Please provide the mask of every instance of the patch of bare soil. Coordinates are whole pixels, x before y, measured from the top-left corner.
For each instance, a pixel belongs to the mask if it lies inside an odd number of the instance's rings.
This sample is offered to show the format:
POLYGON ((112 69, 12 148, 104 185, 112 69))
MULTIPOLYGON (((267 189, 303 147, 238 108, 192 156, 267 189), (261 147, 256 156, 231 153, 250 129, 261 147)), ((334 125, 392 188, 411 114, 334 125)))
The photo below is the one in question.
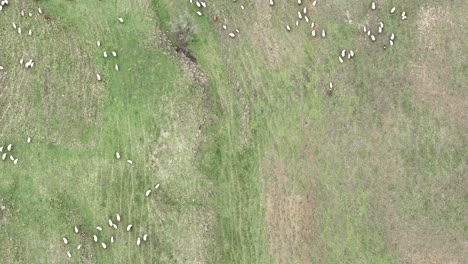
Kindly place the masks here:
POLYGON ((275 258, 275 263, 311 263, 310 245, 313 241, 315 233, 312 223, 312 216, 314 204, 314 197, 312 193, 304 193, 299 191, 291 190, 287 191, 285 188, 286 183, 293 179, 289 179, 288 172, 274 148, 272 147, 264 165, 265 175, 269 175, 274 174, 267 180, 266 193, 266 214, 267 232, 270 255, 275 258))
POLYGON ((419 9, 419 19, 417 23, 418 31, 417 41, 419 50, 417 50, 419 55, 416 60, 412 62, 412 74, 417 81, 415 93, 418 99, 435 111, 440 112, 450 120, 468 130, 468 101, 466 97, 466 91, 452 87, 450 80, 453 74, 453 65, 457 59, 462 59, 456 54, 463 49, 464 42, 460 34, 460 27, 463 27, 458 20, 460 15, 454 12, 457 12, 448 8, 426 6, 419 9))

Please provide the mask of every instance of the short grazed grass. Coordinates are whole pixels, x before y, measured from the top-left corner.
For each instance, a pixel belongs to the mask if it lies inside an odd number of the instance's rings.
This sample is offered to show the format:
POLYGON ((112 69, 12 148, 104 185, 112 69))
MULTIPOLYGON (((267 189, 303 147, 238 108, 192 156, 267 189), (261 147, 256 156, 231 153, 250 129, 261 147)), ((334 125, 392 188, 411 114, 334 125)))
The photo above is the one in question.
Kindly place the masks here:
POLYGON ((72 250, 75 263, 462 263, 466 262, 467 222, 466 135, 466 64, 460 59, 467 46, 458 32, 464 30, 466 6, 460 1, 445 3, 430 0, 378 2, 378 10, 370 13, 370 2, 351 3, 346 1, 320 2, 314 9, 307 0, 309 16, 319 29, 327 29, 327 38, 311 38, 309 26, 303 22, 288 33, 283 26, 294 24, 299 8, 295 3, 278 2, 272 9, 266 1, 209 2, 202 18, 187 1, 112 1, 40 2, 42 9, 53 18, 49 24, 35 13, 34 18, 20 18, 15 10, 23 8, 37 9, 37 3, 11 4, 0 16, 0 64, 7 67, 0 75, 0 144, 14 143, 13 155, 19 158, 18 166, 5 161, 0 164, 0 203, 8 208, 0 213, 0 251, 2 263, 65 263, 67 251, 81 241, 84 245, 80 252, 72 250), (198 62, 197 75, 206 74, 207 82, 203 86, 188 74, 186 60, 164 50, 159 30, 170 31, 170 22, 187 10, 200 31, 189 47, 198 62), (124 223, 134 223, 133 233, 105 228, 103 237, 116 236, 117 242, 106 250, 90 241, 97 225, 104 225, 117 211, 122 214, 124 223), (396 46, 382 51, 383 37, 374 45, 358 29, 359 25, 374 25, 381 20, 385 22, 385 33, 397 34, 396 46), (343 64, 338 63, 338 55, 342 48, 355 50, 356 58, 343 64), (14 20, 24 28, 33 27, 34 36, 17 35, 10 25, 14 20), (393 5, 409 14, 407 22, 391 16, 387 12, 393 5), (20 68, 18 59, 34 57, 37 65, 31 70, 20 68), (150 234, 150 241, 139 248, 135 244, 137 235, 150 234), (234 40, 221 27, 222 23, 241 32, 234 40), (143 193, 159 182, 162 187, 148 199, 143 193), (103 50, 117 51, 119 57, 104 59, 103 50), (72 234, 72 227, 79 224, 83 232, 81 238, 72 234), (325 92, 331 80, 334 85, 333 95, 327 96, 325 92), (442 34, 435 34, 424 25, 433 25, 442 34), (65 246, 60 240, 67 235, 71 245, 65 246), (114 159, 114 151, 120 151, 123 160, 114 159), (103 76, 103 82, 96 82, 96 72, 103 76), (96 47, 96 40, 102 40, 103 48, 96 47), (34 139, 30 145, 25 142, 28 135, 34 139), (116 62, 120 67, 119 73, 112 69, 116 62), (117 22, 118 16, 125 19, 124 25, 117 22), (218 15, 218 23, 209 19, 218 15))

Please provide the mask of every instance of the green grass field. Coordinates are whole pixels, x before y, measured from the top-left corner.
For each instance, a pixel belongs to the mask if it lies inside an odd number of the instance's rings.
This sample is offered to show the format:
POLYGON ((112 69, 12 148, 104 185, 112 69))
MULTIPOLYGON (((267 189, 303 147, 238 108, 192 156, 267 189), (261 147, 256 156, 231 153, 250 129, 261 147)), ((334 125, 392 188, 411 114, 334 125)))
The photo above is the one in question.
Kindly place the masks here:
POLYGON ((194 13, 199 9, 187 0, 83 1, 13 1, 0 12, 0 88, 0 146, 14 145, 10 153, 19 160, 15 166, 11 160, 0 161, 0 226, 0 263, 411 263, 468 263, 468 116, 467 13, 468 5, 462 0, 377 1, 377 10, 370 11, 371 1, 319 1, 314 8, 311 1, 276 1, 272 8, 266 0, 208 1, 201 17, 194 13), (199 31, 188 47, 198 64, 191 63, 183 54, 175 52, 175 37, 170 24, 186 11, 199 31), (318 30, 327 29, 327 38, 311 37, 311 27, 302 20, 296 28, 297 11, 306 6, 318 30), (384 33, 373 44, 359 27, 370 24, 374 31, 379 20, 385 23, 384 33), (341 64, 337 60, 342 49, 354 49, 356 57, 341 64), (123 217, 116 231, 106 224, 118 212, 123 217), (391 32, 396 33, 395 45, 383 50, 383 43, 391 32), (18 63, 20 59, 36 61, 33 69, 27 69, 18 63), (150 238, 137 247, 136 240, 146 232, 150 238), (103 52, 117 51, 118 57, 104 58, 103 52), (32 11, 33 17, 20 17, 19 10, 32 11), (12 26, 13 21, 24 30, 20 36, 12 26), (227 35, 235 29, 241 31, 234 39, 227 35), (326 95, 330 80, 334 85, 333 93, 326 95), (404 21, 398 17, 403 9, 409 17, 404 21), (388 14, 393 5, 398 9, 395 15, 388 14), (125 231, 126 224, 133 224, 132 232, 125 231), (80 234, 73 233, 74 225, 80 226, 80 234), (115 159, 115 151, 120 151, 122 159, 115 159), (148 189, 154 190, 148 198, 144 195, 148 189), (99 243, 93 242, 92 235, 98 235, 99 243), (285 30, 286 23, 292 27, 291 33, 285 30))

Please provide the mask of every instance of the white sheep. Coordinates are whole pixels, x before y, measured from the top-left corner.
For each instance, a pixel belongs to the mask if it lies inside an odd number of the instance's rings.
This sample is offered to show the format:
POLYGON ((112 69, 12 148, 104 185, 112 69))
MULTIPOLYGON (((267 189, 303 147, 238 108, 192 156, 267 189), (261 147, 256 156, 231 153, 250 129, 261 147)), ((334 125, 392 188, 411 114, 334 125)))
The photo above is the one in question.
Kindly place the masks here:
POLYGON ((42 12, 41 8, 38 8, 38 11, 41 15, 42 13, 42 12))
POLYGON ((378 28, 378 33, 382 34, 381 33, 383 32, 383 28, 379 27, 378 28))
POLYGON ((67 255, 70 259, 71 258, 71 254, 70 251, 67 251, 67 255))
POLYGON ((146 191, 145 196, 147 197, 151 194, 151 190, 147 190, 149 191, 146 191))
POLYGON ((299 19, 302 19, 302 15, 301 12, 298 12, 298 15, 299 19))
POLYGON ((244 10, 246 8, 242 5, 241 4, 241 9, 244 10))
POLYGON ((7 151, 11 151, 12 150, 12 146, 14 145, 10 144, 7 146, 7 151))
POLYGON ((393 14, 395 12, 396 8, 394 7, 390 10, 390 14, 393 14))
POLYGON ((384 23, 383 22, 379 22, 379 27, 384 28, 384 23))
POLYGON ((132 225, 130 223, 127 227, 127 231, 130 231, 132 227, 132 225))
POLYGON ((29 17, 32 17, 32 12, 30 12, 28 13, 29 17))
POLYGON ((30 36, 32 36, 32 30, 30 28, 28 34, 30 36))
POLYGON ((375 2, 372 2, 371 7, 372 10, 375 10, 376 9, 376 5, 375 2))
POLYGON ((312 33, 312 37, 315 37, 316 35, 316 31, 314 30, 316 29, 312 30, 311 35, 312 33))
POLYGON ((133 164, 133 161, 132 160, 128 160, 126 161, 130 164, 133 164))
POLYGON ((98 74, 96 74, 97 80, 100 81, 101 81, 101 76, 98 74))
POLYGON ((16 160, 15 159, 13 155, 10 155, 10 160, 12 161, 16 160))
POLYGON ((206 2, 202 1, 201 4, 203 8, 206 8, 207 4, 206 6, 206 2))
POLYGON ((93 239, 95 243, 96 242, 98 241, 98 237, 95 235, 93 235, 93 239))
POLYGON ((303 12, 305 14, 307 14, 307 7, 304 7, 303 12))
POLYGON ((113 57, 117 57, 117 53, 114 51, 112 51, 112 53, 113 57))
POLYGON ((390 45, 393 46, 394 44, 393 40, 390 40, 390 45))
POLYGON ((270 6, 274 6, 274 4, 273 0, 269 0, 270 6))
POLYGON ((22 32, 21 27, 18 27, 18 34, 21 34, 22 32))
POLYGON ((111 226, 115 229, 117 229, 118 228, 116 224, 114 224, 111 226))
POLYGON ((111 236, 111 240, 110 238, 111 243, 114 243, 114 236, 111 236))
POLYGON ((3 150, 3 146, 0 146, 0 152, 4 151, 3 150))
POLYGON ((299 26, 299 20, 296 20, 295 25, 298 26, 299 26))
POLYGON ((198 11, 196 12, 198 16, 202 16, 203 15, 202 12, 198 11))
POLYGON ((107 51, 104 51, 103 54, 103 55, 106 59, 108 56, 107 51))
POLYGON ((124 23, 124 19, 122 18, 118 18, 118 20, 120 23, 124 23))
POLYGON ((343 49, 341 52, 341 57, 345 57, 346 55, 346 49, 343 49))
POLYGON ((363 32, 366 33, 367 31, 367 27, 365 25, 363 28, 363 32))
POLYGON ((317 2, 318 1, 315 1, 311 4, 314 6, 316 6, 317 2))
POLYGON ((77 247, 77 250, 81 250, 80 249, 82 245, 80 243, 77 247))
POLYGON ((137 239, 137 243, 136 243, 138 247, 141 243, 141 240, 139 236, 137 239))
POLYGON ((375 40, 376 40, 374 35, 371 34, 370 37, 373 42, 375 42, 375 40))
POLYGON ((305 21, 308 23, 309 23, 309 19, 308 16, 304 16, 305 21))
POLYGON ((116 214, 116 218, 117 222, 120 222, 121 218, 119 214, 116 214))
POLYGON ((113 225, 113 223, 111 219, 110 220, 109 218, 108 223, 111 228, 113 225))
POLYGON ((198 1, 196 1, 196 4, 199 9, 201 6, 200 2, 198 1))
POLYGON ((3 66, 0 66, 0 70, 4 70, 3 66))
POLYGON ((148 234, 144 234, 143 236, 143 240, 146 241, 148 236, 148 234))
POLYGON ((235 29, 236 33, 238 33, 239 35, 240 32, 237 28, 235 29))
POLYGON ((119 71, 119 67, 116 63, 115 68, 116 69, 114 70, 119 71))
POLYGON ((315 23, 313 21, 311 24, 311 28, 314 28, 315 27, 315 23))
POLYGON ((290 29, 292 28, 288 25, 286 25, 287 32, 288 31, 292 30, 290 29))
POLYGON ((223 23, 222 28, 225 30, 227 30, 227 26, 224 24, 223 23))
POLYGON ((68 241, 64 236, 63 239, 64 244, 68 244, 68 241))
POLYGON ((119 159, 121 158, 119 157, 121 157, 119 152, 116 152, 115 155, 116 158, 119 159))
POLYGON ((331 81, 329 84, 330 91, 332 88, 333 90, 333 85, 331 81))
POLYGON ((326 33, 324 28, 322 31, 322 38, 325 38, 326 37, 326 33))
POLYGON ((395 35, 393 32, 390 36, 390 40, 394 40, 395 39, 395 35))
POLYGON ((97 46, 100 47, 101 46, 101 42, 99 41, 97 41, 97 46))
POLYGON ((77 233, 79 232, 79 230, 77 226, 74 226, 74 232, 77 233))
POLYGON ((155 185, 155 189, 157 189, 161 186, 160 185, 159 183, 155 185))
POLYGON ((368 30, 367 33, 368 36, 372 35, 371 34, 371 30, 368 30))
POLYGON ((230 36, 228 37, 235 38, 236 35, 235 34, 231 32, 232 33, 227 34, 230 36))
POLYGON ((4 153, 2 156, 2 160, 5 160, 7 157, 7 153, 4 153))
POLYGON ((350 50, 349 53, 351 57, 354 57, 354 51, 352 50, 350 50))
POLYGON ((16 165, 18 161, 18 159, 16 159, 12 162, 16 165))
POLYGON ((302 4, 302 0, 297 0, 298 5, 301 5, 302 4))
POLYGON ((102 247, 105 249, 107 248, 107 245, 103 242, 101 242, 102 247))
POLYGON ((343 60, 341 56, 339 56, 339 62, 342 63, 343 63, 343 60))
POLYGON ((96 228, 98 231, 102 231, 102 227, 98 226, 96 228))
POLYGON ((24 10, 21 10, 21 16, 24 17, 25 13, 24 14, 24 10))

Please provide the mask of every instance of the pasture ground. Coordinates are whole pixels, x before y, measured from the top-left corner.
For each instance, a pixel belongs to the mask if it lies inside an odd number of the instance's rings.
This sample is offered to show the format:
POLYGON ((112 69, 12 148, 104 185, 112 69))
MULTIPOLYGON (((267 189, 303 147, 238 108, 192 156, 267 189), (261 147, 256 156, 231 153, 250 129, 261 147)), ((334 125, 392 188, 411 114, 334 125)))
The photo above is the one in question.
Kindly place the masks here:
POLYGON ((467 6, 463 1, 378 1, 378 10, 371 13, 368 2, 320 1, 314 9, 308 1, 310 19, 327 31, 327 38, 310 38, 310 27, 304 23, 287 33, 284 27, 286 23, 293 25, 299 8, 291 2, 278 3, 271 9, 264 0, 210 1, 203 17, 198 17, 190 3, 167 0, 99 1, 66 1, 12 2, 0 15, 0 64, 6 68, 0 74, 0 144, 13 143, 18 165, 0 162, 0 204, 7 208, 0 212, 0 259, 2 263, 201 263, 466 263, 468 239, 467 117, 468 69, 466 64, 467 6), (197 38, 189 47, 199 64, 194 65, 170 48, 170 22, 187 10, 199 28, 197 38), (125 222, 134 224, 134 232, 114 231, 106 228, 102 237, 116 236, 116 242, 106 250, 90 241, 97 225, 102 225, 118 211, 125 222), (384 20, 386 33, 393 32, 397 35, 395 46, 384 51, 380 40, 374 45, 358 29, 359 24, 374 24, 384 20), (353 48, 357 54, 354 60, 339 64, 338 55, 342 48, 353 48), (407 21, 387 14, 392 5, 409 13, 407 21), (12 29, 11 22, 33 31, 33 37, 18 34, 12 29), (35 68, 26 71, 17 60, 35 58, 35 68), (232 40, 221 27, 222 22, 241 33, 232 40), (150 233, 149 242, 137 248, 136 237, 144 233, 150 233), (161 187, 148 200, 143 193, 159 182, 161 187), (23 18, 18 15, 19 9, 34 10, 34 18, 23 18), (39 4, 52 20, 48 24, 36 11, 39 4), (104 59, 103 50, 117 51, 119 57, 104 59), (331 79, 336 87, 330 97, 325 92, 331 79), (77 223, 83 232, 77 237, 71 232, 77 223), (114 151, 120 151, 123 160, 114 159, 114 151), (81 241, 83 245, 81 252, 72 248, 81 241), (71 245, 61 243, 62 236, 68 237, 71 245), (72 250, 73 259, 67 260, 66 250, 72 250), (96 82, 96 72, 103 76, 103 82, 96 82), (120 67, 119 73, 112 69, 116 62, 120 67), (104 44, 100 49, 95 45, 98 39, 104 44), (125 19, 124 25, 117 22, 118 16, 125 19), (128 158, 135 162, 132 166, 124 161, 128 158), (209 18, 218 15, 217 23, 209 18))

